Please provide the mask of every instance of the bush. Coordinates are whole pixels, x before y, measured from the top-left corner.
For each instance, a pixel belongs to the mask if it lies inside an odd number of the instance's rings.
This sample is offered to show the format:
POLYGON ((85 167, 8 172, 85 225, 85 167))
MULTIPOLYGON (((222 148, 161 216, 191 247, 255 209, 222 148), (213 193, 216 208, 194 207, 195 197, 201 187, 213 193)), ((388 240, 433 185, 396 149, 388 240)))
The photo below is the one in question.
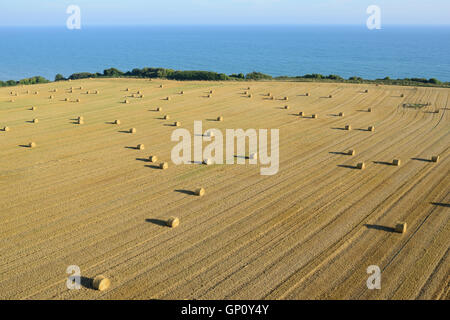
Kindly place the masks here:
POLYGON ((272 76, 258 72, 251 72, 253 73, 248 73, 245 77, 246 79, 251 80, 263 80, 261 79, 267 80, 271 80, 272 78, 272 76))
POLYGON ((66 80, 61 74, 57 74, 55 77, 55 83, 57 81, 61 81, 66 80))

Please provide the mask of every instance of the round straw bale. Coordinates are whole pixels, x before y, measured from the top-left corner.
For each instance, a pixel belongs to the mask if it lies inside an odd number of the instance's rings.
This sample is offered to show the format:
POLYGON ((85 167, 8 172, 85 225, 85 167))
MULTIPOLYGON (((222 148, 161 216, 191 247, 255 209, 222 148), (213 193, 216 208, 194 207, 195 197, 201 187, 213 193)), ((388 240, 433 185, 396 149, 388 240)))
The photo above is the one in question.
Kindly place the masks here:
POLYGON ((124 102, 125 104, 129 104, 129 100, 125 99, 124 102))
POLYGON ((15 100, 14 99, 10 99, 10 102, 15 102, 15 100))
POLYGON ((248 94, 248 98, 252 98, 252 94, 248 94))
POLYGON ((65 98, 65 101, 68 102, 70 100, 67 98, 65 98))
POLYGON ((370 91, 367 89, 366 88, 365 93, 368 93, 370 91))
POLYGON ((205 165, 211 165, 212 164, 212 160, 208 158, 206 159, 204 159, 202 163, 205 165))
POLYGON ((400 166, 401 164, 401 160, 399 159, 394 159, 393 161, 393 165, 396 166, 400 166))
POLYGON ((332 98, 334 96, 330 95, 329 94, 329 98, 332 98))
POLYGON ((180 91, 180 94, 183 95, 184 93, 184 91, 180 91))
POLYGON ((167 223, 166 221, 168 227, 172 228, 176 228, 179 224, 179 219, 176 217, 170 217, 167 221, 167 223))
POLYGON ((159 107, 155 110, 157 111, 159 111, 157 112, 164 110, 160 107, 159 107))
POLYGON ((249 157, 249 159, 253 160, 257 160, 258 156, 257 153, 251 153, 249 157))
POLYGON ((403 98, 403 97, 406 95, 402 94, 399 96, 403 98))
POLYGON ((167 102, 168 101, 171 99, 168 95, 166 98, 167 102))
POLYGON ((158 159, 158 157, 154 155, 149 157, 149 161, 153 163, 157 161, 158 159))
POLYGON ((398 222, 395 227, 395 232, 400 233, 405 233, 407 229, 407 223, 405 222, 398 222))
POLYGON ((313 119, 317 119, 318 117, 318 115, 317 114, 313 114, 312 117, 313 119))
POLYGON ((212 94, 214 93, 213 90, 210 90, 209 93, 212 94))
POLYGON ((37 107, 34 106, 30 109, 33 111, 37 110, 37 107))
POLYGON ((127 93, 130 89, 128 88, 126 88, 127 93))
POLYGON ((298 116, 299 115, 301 117, 305 116, 304 115, 304 112, 299 112, 298 116))
POLYGON ((140 150, 144 150, 145 148, 144 144, 139 144, 138 146, 137 144, 137 149, 140 150))
POLYGON ((285 98, 284 96, 284 100, 287 101, 290 99, 286 96, 285 98))
POLYGON ((29 148, 35 148, 36 147, 36 143, 35 142, 31 142, 28 144, 29 148))
POLYGON ((169 115, 165 115, 164 118, 165 120, 169 120, 170 118, 170 116, 169 115))
POLYGON ((205 189, 203 188, 199 188, 195 190, 195 195, 200 196, 200 197, 204 196, 205 192, 205 189))
POLYGON ((55 96, 51 95, 50 94, 49 99, 54 99, 54 97, 55 96))
POLYGON ((359 163, 358 162, 357 167, 358 169, 363 170, 365 169, 365 163, 363 162, 359 163))
POLYGON ((306 93, 306 96, 310 96, 310 93, 306 93))
POLYGON ((83 116, 78 116, 77 120, 78 118, 78 120, 82 120, 83 122, 84 118, 83 116))
POLYGON ((78 124, 81 124, 79 125, 84 124, 84 120, 82 119, 78 119, 78 124))
POLYGON ((174 121, 174 126, 178 127, 181 126, 181 122, 176 121, 175 123, 174 121))
POLYGON ((219 116, 217 119, 217 121, 222 122, 224 120, 223 117, 224 116, 219 116))
POLYGON ((117 120, 114 121, 114 124, 119 125, 121 124, 121 121, 117 119, 117 120))
POLYGON ((131 128, 130 130, 129 128, 129 132, 133 134, 136 133, 136 129, 135 128, 131 128))
POLYGON ((6 126, 3 128, 3 131, 7 132, 10 131, 10 128, 6 126))
POLYGON ((160 88, 163 88, 164 87, 162 83, 160 86, 160 88))
POLYGON ((354 156, 356 152, 354 151, 356 150, 352 149, 348 151, 347 154, 347 155, 354 156))
POLYGON ((168 169, 168 163, 166 162, 164 162, 160 164, 160 169, 164 170, 168 169))
POLYGON ((343 111, 342 113, 341 111, 339 114, 340 117, 343 117, 344 115, 343 111))
POLYGON ((82 101, 78 98, 77 97, 76 102, 80 102, 82 101))
POLYGON ((440 156, 438 155, 436 156, 432 156, 431 161, 436 163, 439 162, 440 158, 440 156))
POLYGON ((284 109, 288 110, 290 108, 288 107, 290 106, 286 105, 285 104, 284 109))
POLYGON ((372 112, 372 108, 368 108, 367 111, 368 112, 372 112))
POLYGON ((35 119, 33 119, 33 123, 38 123, 39 121, 37 118, 35 119))
POLYGON ((350 131, 351 129, 351 125, 347 125, 345 126, 345 130, 346 130, 350 131))
POLYGON ((103 291, 109 288, 111 283, 109 279, 102 275, 97 275, 93 280, 93 288, 96 290, 103 291))
POLYGON ((368 131, 372 132, 376 131, 375 130, 374 126, 369 126, 368 129, 368 131))

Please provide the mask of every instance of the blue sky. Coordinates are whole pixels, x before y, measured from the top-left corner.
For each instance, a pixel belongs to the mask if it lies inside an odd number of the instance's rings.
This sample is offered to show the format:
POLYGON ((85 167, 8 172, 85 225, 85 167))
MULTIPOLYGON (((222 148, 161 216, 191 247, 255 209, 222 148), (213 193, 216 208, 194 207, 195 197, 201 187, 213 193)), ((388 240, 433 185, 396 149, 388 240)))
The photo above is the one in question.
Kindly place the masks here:
POLYGON ((82 20, 83 25, 146 25, 189 24, 350 24, 364 24, 367 18, 366 9, 369 5, 378 5, 381 9, 383 24, 415 25, 438 24, 450 24, 450 0, 444 0, 69 0, 0 0, 0 26, 44 26, 48 25, 65 26, 68 15, 65 9, 72 4, 77 5, 81 8, 82 20))

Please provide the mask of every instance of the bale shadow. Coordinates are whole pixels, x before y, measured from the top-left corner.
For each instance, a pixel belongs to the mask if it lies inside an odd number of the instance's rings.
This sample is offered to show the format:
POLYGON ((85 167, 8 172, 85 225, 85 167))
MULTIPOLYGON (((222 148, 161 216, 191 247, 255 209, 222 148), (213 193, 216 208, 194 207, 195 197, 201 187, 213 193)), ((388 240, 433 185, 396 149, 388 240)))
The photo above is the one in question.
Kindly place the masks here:
POLYGON ((32 148, 28 145, 18 145, 19 147, 28 148, 32 148))
POLYGON ((144 166, 152 169, 160 169, 160 167, 156 165, 146 165, 144 166))
POLYGON ((146 158, 137 158, 134 160, 145 162, 150 162, 150 160, 146 158))
POLYGON ((181 193, 189 195, 195 195, 195 192, 188 190, 178 189, 174 191, 180 193, 181 193))
POLYGON ((432 205, 444 207, 450 208, 450 204, 446 203, 431 202, 432 205))
POLYGON ((433 162, 429 159, 419 158, 414 157, 416 158, 411 158, 411 160, 426 162, 433 162))
POLYGON ((340 155, 348 155, 348 153, 344 152, 329 152, 329 154, 340 155))
POLYGON ((167 227, 167 225, 166 221, 159 219, 149 218, 144 220, 146 221, 146 222, 154 224, 159 226, 166 227, 167 227))
POLYGON ((369 229, 371 229, 393 233, 395 232, 395 229, 393 228, 379 225, 365 224, 365 226, 369 229))
POLYGON ((247 159, 249 159, 249 156, 244 156, 234 155, 234 158, 247 159))
POLYGON ((80 277, 80 284, 85 288, 94 290, 93 285, 93 279, 87 277, 81 276, 80 277))
POLYGON ((164 126, 175 127, 177 126, 174 124, 164 124, 164 126))
POLYGON ((336 117, 340 117, 339 114, 327 114, 327 116, 336 117))
POLYGON ((115 125, 114 124, 116 123, 114 122, 105 122, 105 124, 115 125))
POLYGON ((355 110, 358 112, 363 112, 370 113, 367 109, 365 110, 359 109, 361 110, 355 110))
POLYGON ((206 121, 213 122, 220 122, 216 119, 206 119, 206 121))
POLYGON ((350 169, 358 169, 358 168, 357 166, 347 165, 337 165, 337 167, 345 168, 350 169))
POLYGON ((369 129, 357 128, 358 129, 353 129, 357 131, 370 132, 370 130, 369 129))
POLYGON ((384 165, 393 166, 393 163, 392 162, 380 161, 373 161, 374 164, 379 164, 384 165))
POLYGON ((439 110, 438 112, 434 111, 424 111, 424 113, 429 114, 439 114, 439 110))
POLYGON ((139 150, 139 148, 137 147, 127 146, 123 147, 127 149, 139 150))
POLYGON ((339 130, 346 131, 346 129, 341 127, 334 127, 330 129, 335 130, 339 130))
POLYGON ((117 132, 120 133, 128 133, 129 135, 130 131, 128 130, 121 130, 117 132))
POLYGON ((35 123, 31 120, 29 121, 24 121, 27 123, 35 123))

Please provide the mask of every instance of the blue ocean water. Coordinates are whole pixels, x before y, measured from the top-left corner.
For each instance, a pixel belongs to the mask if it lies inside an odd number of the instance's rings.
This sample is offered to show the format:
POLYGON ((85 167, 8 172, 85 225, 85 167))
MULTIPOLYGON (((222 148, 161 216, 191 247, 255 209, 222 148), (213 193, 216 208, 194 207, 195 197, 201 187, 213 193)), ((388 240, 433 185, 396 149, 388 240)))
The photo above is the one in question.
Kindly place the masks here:
POLYGON ((439 79, 443 81, 450 81, 450 26, 383 26, 382 30, 369 30, 364 26, 147 26, 143 27, 84 27, 80 30, 71 30, 55 27, 23 27, 19 28, 5 27, 0 28, 0 80, 18 79, 40 75, 52 80, 57 72, 67 76, 76 72, 101 72, 111 66, 124 71, 144 67, 161 67, 182 70, 205 70, 222 72, 226 74, 257 71, 274 75, 301 75, 309 73, 336 74, 344 77, 359 76, 369 79, 382 78, 386 76, 393 78, 418 77, 439 79))

